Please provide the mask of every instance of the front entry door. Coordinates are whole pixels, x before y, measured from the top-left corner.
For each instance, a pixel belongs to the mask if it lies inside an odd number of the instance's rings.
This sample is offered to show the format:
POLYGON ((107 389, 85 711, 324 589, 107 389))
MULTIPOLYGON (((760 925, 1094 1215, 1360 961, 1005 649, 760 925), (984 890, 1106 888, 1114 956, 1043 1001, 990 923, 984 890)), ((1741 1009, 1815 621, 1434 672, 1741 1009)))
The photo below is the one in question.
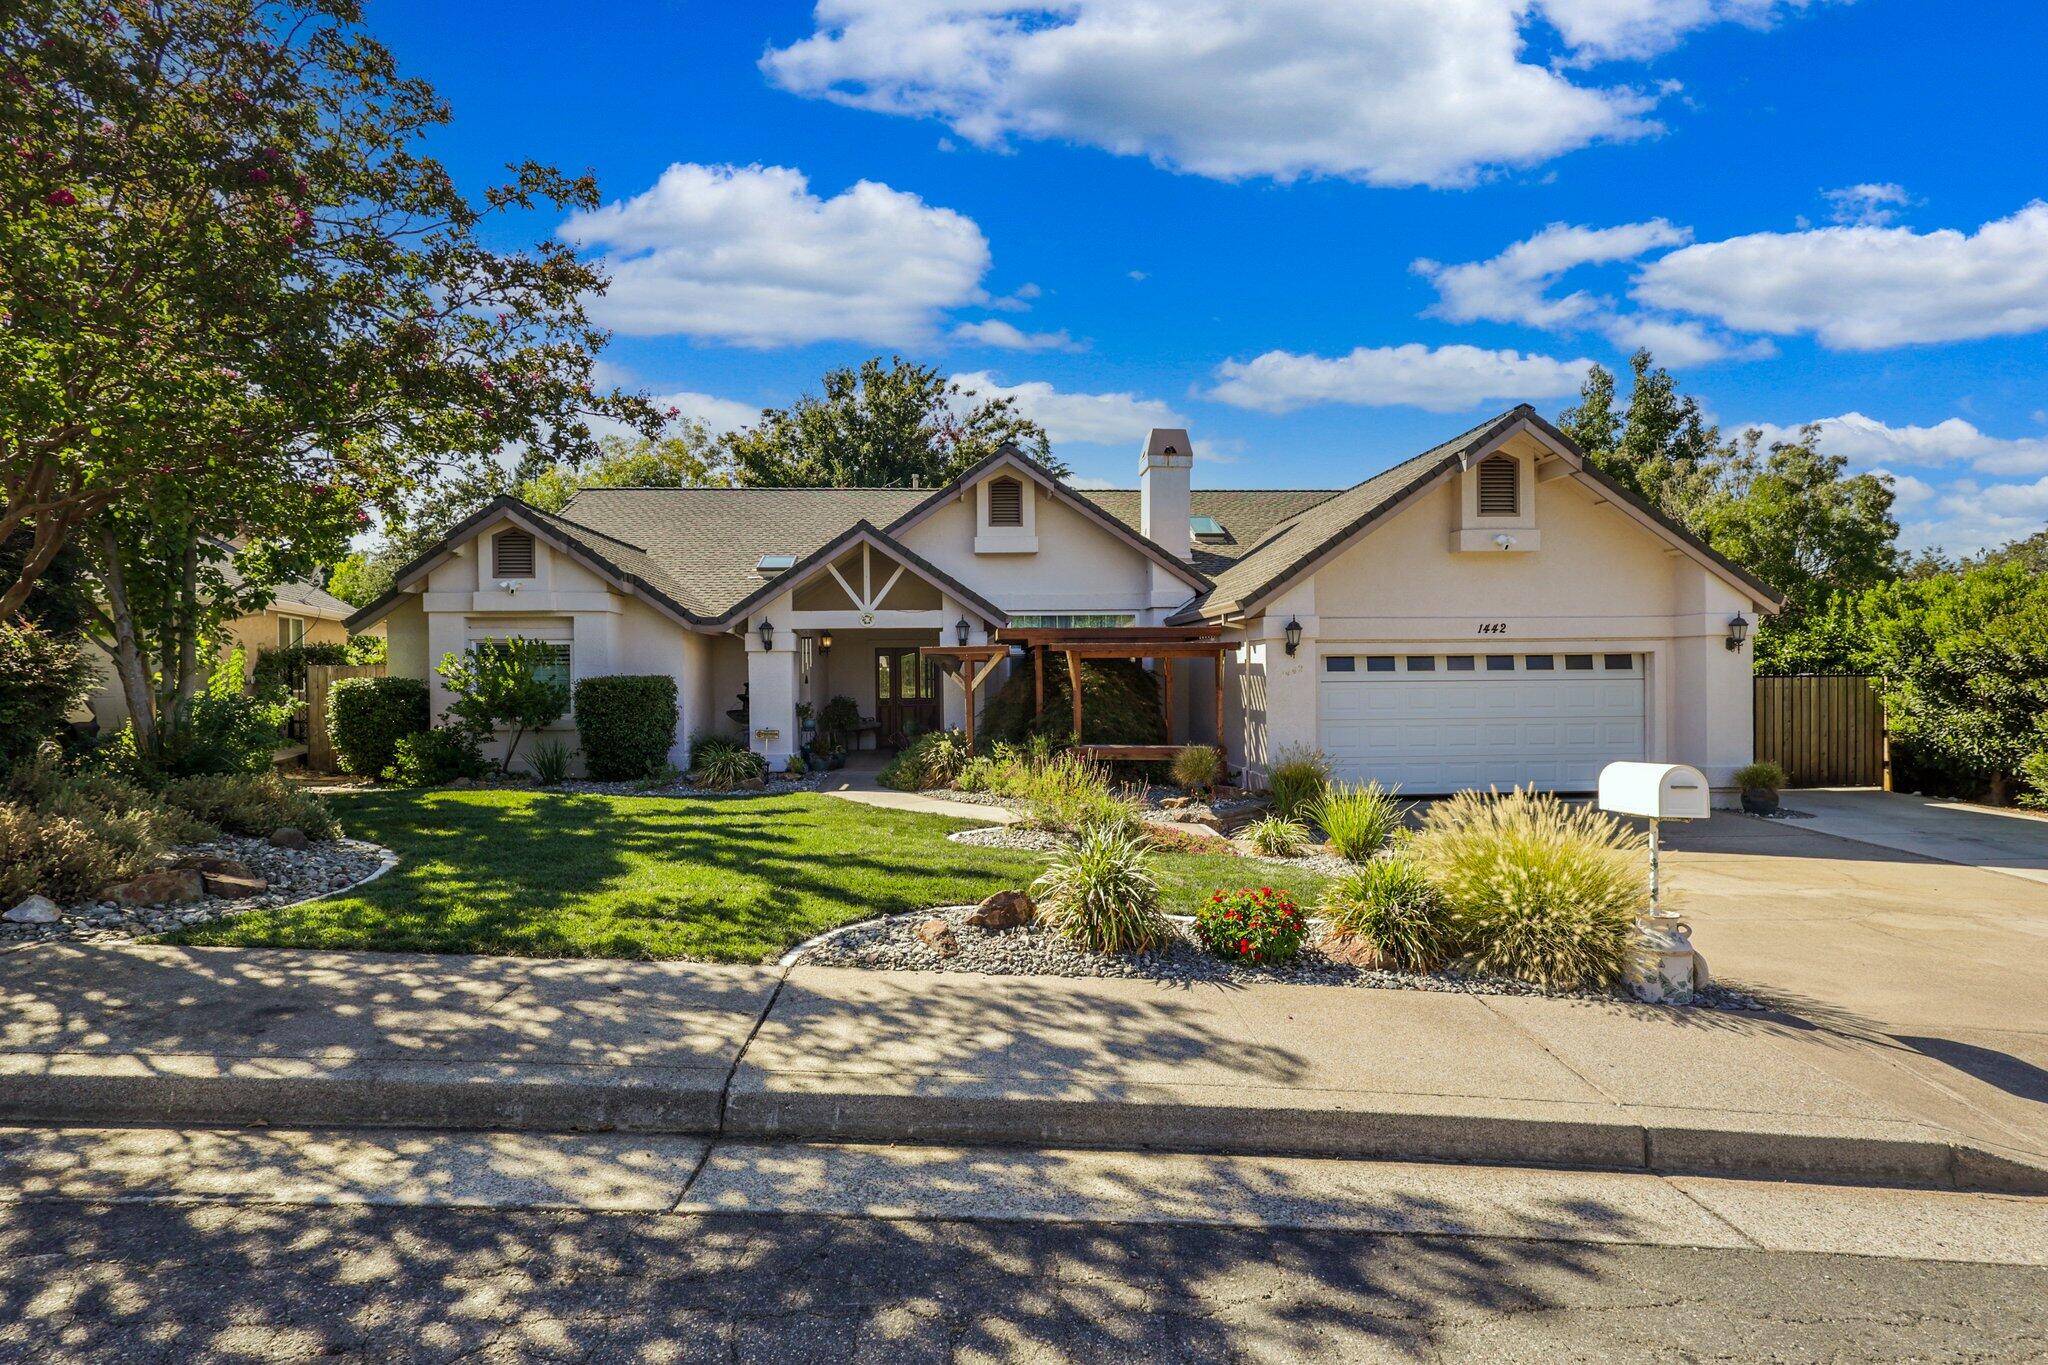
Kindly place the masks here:
POLYGON ((900 744, 905 736, 939 728, 938 673, 936 661, 921 656, 916 646, 880 648, 876 655, 877 720, 882 742, 893 745, 900 744))

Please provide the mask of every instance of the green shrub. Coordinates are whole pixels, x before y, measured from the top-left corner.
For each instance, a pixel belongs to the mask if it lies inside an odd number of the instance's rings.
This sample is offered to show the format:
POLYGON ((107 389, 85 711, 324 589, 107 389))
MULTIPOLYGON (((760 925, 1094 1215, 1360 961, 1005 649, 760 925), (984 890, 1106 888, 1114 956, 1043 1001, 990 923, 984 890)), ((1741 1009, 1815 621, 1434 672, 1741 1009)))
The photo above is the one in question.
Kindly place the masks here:
POLYGON ((1145 839, 1128 829, 1109 824, 1082 828, 1072 846, 1057 853, 1046 871, 1033 882, 1031 890, 1048 929, 1087 949, 1097 952, 1138 952, 1166 942, 1171 931, 1159 909, 1160 888, 1150 866, 1145 839))
POLYGON ((398 739, 428 730, 429 694, 425 681, 400 677, 360 677, 337 680, 329 692, 327 728, 342 771, 375 778, 392 765, 398 739))
POLYGON ((401 736, 395 745, 392 763, 387 771, 392 781, 403 786, 441 786, 460 779, 476 779, 486 775, 489 765, 482 752, 481 737, 467 725, 450 725, 401 736))
POLYGON ((1393 792, 1383 788, 1375 781, 1361 786, 1338 783, 1328 784, 1321 795, 1307 805, 1306 813, 1322 830, 1339 855, 1352 862, 1363 862, 1382 849, 1402 821, 1403 811, 1393 792))
POLYGON ((261 772, 270 767, 287 725, 298 712, 297 701, 277 687, 252 694, 244 691, 245 654, 237 647, 214 668, 204 689, 160 723, 155 763, 164 773, 177 776, 261 772))
POLYGON ((146 818, 139 813, 123 815, 100 813, 79 817, 49 814, 12 802, 0 802, 0 901, 10 906, 31 894, 42 894, 63 904, 88 899, 108 884, 143 872, 158 851, 147 846, 146 818))
POLYGON ((991 756, 977 755, 970 758, 962 765, 954 783, 962 792, 979 793, 991 791, 1000 779, 1005 766, 1003 761, 991 756))
POLYGON ((574 715, 587 773, 594 780, 609 781, 641 779, 659 771, 667 761, 675 740, 678 709, 676 681, 668 675, 613 675, 584 678, 574 685, 574 715))
POLYGON ((1214 746, 1200 744, 1190 744, 1181 748, 1172 761, 1170 772, 1172 783, 1186 790, 1211 790, 1224 776, 1223 756, 1214 746))
POLYGON ((1306 815, 1309 805, 1321 796, 1330 779, 1331 771, 1328 759, 1318 750, 1304 746, 1292 746, 1278 753, 1268 775, 1267 784, 1275 813, 1285 819, 1298 819, 1306 815))
MULTIPOLYGON (((1156 744, 1167 742, 1158 677, 1132 660, 1090 660, 1082 662, 1083 743, 1156 744)), ((1047 660, 1044 714, 1036 714, 1033 668, 1028 663, 1012 668, 1010 676, 985 704, 979 716, 978 733, 991 740, 1023 745, 1035 734, 1056 741, 1071 740, 1071 683, 1058 655, 1047 660)))
POLYGON ((1433 805, 1407 849, 1444 903, 1452 931, 1478 968, 1557 989, 1610 984, 1620 976, 1633 945, 1635 917, 1647 905, 1643 837, 1598 811, 1569 805, 1550 795, 1518 790, 1506 796, 1465 793, 1433 805))
POLYGON ((317 841, 340 836, 340 824, 324 801, 315 793, 295 786, 273 771, 258 773, 197 775, 166 782, 162 794, 165 802, 204 822, 236 834, 263 837, 281 827, 294 827, 317 841))
POLYGON ((295 690, 304 686, 306 667, 311 664, 326 665, 344 665, 351 662, 351 651, 348 643, 305 643, 283 647, 259 648, 253 670, 253 686, 259 691, 275 689, 295 690))
POLYGON ((695 757, 693 776, 696 785, 719 791, 731 790, 766 776, 766 763, 762 756, 741 746, 700 748, 695 757))
POLYGON ((1062 754, 1044 763, 1025 765, 1018 771, 1008 793, 1026 801, 1026 819, 1037 828, 1059 832, 1076 832, 1089 827, 1109 827, 1135 833, 1141 825, 1136 803, 1129 793, 1112 789, 1106 772, 1100 765, 1072 754, 1062 754))
POLYGON ((1783 789, 1789 781, 1788 775, 1779 764, 1769 761, 1761 761, 1749 764, 1737 770, 1734 776, 1735 784, 1743 791, 1752 792, 1764 791, 1775 792, 1783 789))
POLYGON ((531 749, 528 761, 529 769, 538 784, 545 787, 558 786, 568 779, 571 760, 571 750, 560 741, 550 739, 537 742, 531 749))
POLYGON ((107 834, 116 843, 151 855, 171 846, 218 837, 219 829, 165 802, 159 793, 118 772, 85 763, 67 764, 54 745, 45 745, 38 753, 15 767, 7 784, 7 799, 47 816, 69 818, 98 829, 101 817, 123 817, 122 827, 107 834))
POLYGON ((832 746, 845 747, 862 720, 857 705, 849 696, 836 695, 829 699, 818 715, 818 735, 832 746))
POLYGON ((702 759, 715 753, 747 750, 747 746, 740 738, 724 733, 706 731, 692 738, 690 745, 690 755, 693 766, 702 759))
POLYGON ((1284 965, 1297 956, 1308 927, 1304 915, 1286 891, 1265 887, 1217 891, 1195 910, 1196 933, 1212 953, 1227 960, 1266 966, 1284 965))
POLYGON ((940 730, 921 735, 906 744, 878 774, 878 782, 897 790, 916 791, 942 787, 953 781, 972 756, 962 732, 955 730, 940 730))
POLYGON ((41 742, 62 732, 71 713, 81 707, 94 688, 95 673, 79 642, 23 622, 0 622, 0 773, 33 754, 41 742))
POLYGON ((2018 798, 2021 805, 2031 808, 2048 808, 2048 749, 2033 754, 2022 761, 2020 771, 2021 780, 2028 790, 2018 798))
POLYGON ((1411 972, 1432 972, 1452 954, 1453 938, 1443 904, 1417 864, 1405 855, 1372 859, 1340 878, 1327 889, 1321 908, 1337 930, 1363 937, 1375 947, 1385 966, 1411 972))
POLYGON ((502 727, 512 731, 500 766, 508 772, 524 734, 551 726, 567 712, 571 699, 568 684, 553 675, 559 665, 558 646, 523 636, 475 642, 461 655, 445 654, 436 670, 454 696, 447 710, 450 717, 488 736, 502 727))
POLYGON ((1248 823, 1239 835, 1249 842, 1257 853, 1268 857, 1293 858, 1302 856, 1309 850, 1311 841, 1308 829, 1297 821, 1270 816, 1248 823))

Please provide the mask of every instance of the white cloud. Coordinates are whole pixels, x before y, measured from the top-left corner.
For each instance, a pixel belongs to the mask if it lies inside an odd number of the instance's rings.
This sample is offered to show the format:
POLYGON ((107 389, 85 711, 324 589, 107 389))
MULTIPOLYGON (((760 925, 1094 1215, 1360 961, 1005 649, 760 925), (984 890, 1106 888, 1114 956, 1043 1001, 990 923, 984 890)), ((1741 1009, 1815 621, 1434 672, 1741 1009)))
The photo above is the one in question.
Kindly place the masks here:
POLYGON ((652 396, 652 401, 659 409, 674 409, 680 418, 701 422, 715 432, 721 433, 752 425, 759 419, 762 407, 697 392, 684 391, 652 396))
POLYGON ((882 184, 863 180, 829 199, 811 194, 805 175, 789 167, 672 165, 649 191, 572 217, 558 231, 580 249, 602 249, 613 281, 607 294, 592 303, 593 316, 606 326, 633 335, 682 334, 758 348, 839 339, 884 344, 914 342, 931 337, 944 310, 982 301, 981 280, 991 265, 988 242, 972 219, 882 184))
POLYGON ((957 340, 982 346, 1023 351, 1059 350, 1074 351, 1085 349, 1063 329, 1051 332, 1027 333, 1007 321, 991 319, 959 325, 953 329, 952 336, 957 340))
POLYGON ((1762 28, 1785 10, 1805 9, 1810 0, 1542 0, 1542 9, 1563 38, 1584 59, 1646 57, 1671 48, 1687 32, 1721 22, 1735 22, 1762 28))
POLYGON ((1104 444, 1138 444, 1153 427, 1187 427, 1188 421, 1161 400, 1140 397, 1130 392, 1098 393, 1061 392, 1045 381, 1029 381, 1012 385, 1003 384, 987 371, 955 374, 952 381, 986 396, 1013 398, 1019 411, 1044 427, 1055 447, 1065 443, 1104 444))
POLYGON ((1954 553, 1971 553, 2030 536, 2048 526, 2048 476, 2034 482, 1981 485, 1967 481, 1950 486, 1933 499, 1930 507, 1909 508, 1901 520, 1901 542, 1911 549, 1936 545, 1954 553), (1913 518, 1913 510, 1925 510, 1929 515, 1913 518))
POLYGON ((1761 233, 1686 246, 1640 268, 1632 293, 1649 305, 1710 317, 1737 330, 1785 335, 1809 332, 1834 349, 1857 350, 2025 333, 2048 328, 2048 203, 2036 202, 2007 218, 1984 225, 1972 234, 1946 229, 1923 234, 1901 227, 1835 227, 1788 233, 1761 233))
MULTIPOLYGON (((2048 473, 2048 437, 2007 438, 1992 437, 1962 418, 1950 418, 1930 426, 1891 426, 1855 411, 1819 420, 1821 450, 1846 456, 1859 467, 1966 465, 1980 473, 2023 475, 2048 473)), ((1756 423, 1767 441, 1796 440, 1799 427, 1756 423)))
POLYGON ((1455 264, 1419 259, 1411 267, 1437 287, 1440 300, 1426 312, 1457 322, 1490 321, 1521 324, 1551 330, 1585 330, 1599 333, 1626 351, 1646 347, 1668 364, 1693 365, 1734 357, 1749 358, 1775 353, 1769 343, 1743 344, 1716 334, 1698 321, 1619 311, 1613 299, 1581 290, 1559 296, 1549 291, 1568 272, 1579 267, 1633 260, 1653 251, 1690 242, 1692 230, 1658 219, 1601 229, 1555 222, 1489 259, 1455 264))
POLYGON ((1898 184, 1886 182, 1859 184, 1823 192, 1823 196, 1831 205, 1831 217, 1835 223, 1856 226, 1887 226, 1897 218, 1899 210, 1909 205, 1911 201, 1905 189, 1898 184))
MULTIPOLYGON (((1326 175, 1396 186, 1469 184, 1490 168, 1533 165, 1596 141, 1642 136, 1658 128, 1645 118, 1656 98, 1628 85, 1577 84, 1570 74, 1529 58, 1523 30, 1533 24, 1528 0, 1022 0, 818 0, 813 34, 763 57, 764 72, 783 89, 868 110, 942 120, 957 134, 986 148, 1018 139, 1060 139, 1220 179, 1326 175)), ((1617 41, 1628 24, 1600 18, 1586 0, 1550 0, 1554 19, 1590 43, 1617 41)), ((1663 12, 1690 7, 1673 0, 1633 0, 1629 9, 1663 12)), ((1662 24, 1675 34, 1690 22, 1662 24)))
POLYGON ((1413 406, 1432 411, 1460 411, 1491 401, 1549 398, 1575 393, 1592 361, 1583 358, 1570 361, 1460 344, 1432 348, 1412 343, 1398 347, 1356 348, 1346 356, 1331 358, 1275 350, 1248 361, 1227 361, 1218 367, 1220 381, 1208 394, 1221 402, 1272 413, 1282 413, 1317 404, 1336 403, 1370 406, 1413 406))

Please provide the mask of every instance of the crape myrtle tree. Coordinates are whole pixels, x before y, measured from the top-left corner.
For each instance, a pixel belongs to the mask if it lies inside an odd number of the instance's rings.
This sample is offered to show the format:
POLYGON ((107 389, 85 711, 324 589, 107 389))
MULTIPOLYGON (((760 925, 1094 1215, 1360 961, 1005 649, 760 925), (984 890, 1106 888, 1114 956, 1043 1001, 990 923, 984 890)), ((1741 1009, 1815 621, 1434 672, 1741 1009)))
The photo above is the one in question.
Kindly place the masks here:
POLYGON ((606 338, 587 321, 582 300, 605 285, 601 273, 555 241, 512 252, 486 245, 480 231, 492 215, 595 207, 595 183, 526 163, 473 204, 419 144, 449 113, 426 83, 400 76, 388 52, 363 30, 357 0, 16 0, 0 20, 0 385, 0 542, 27 541, 0 585, 0 619, 16 614, 59 554, 75 544, 89 560, 97 611, 145 751, 205 678, 202 643, 218 617, 257 608, 277 579, 341 557, 348 534, 448 461, 472 460, 509 446, 572 462, 594 450, 592 417, 653 431, 656 416, 640 397, 592 391, 592 358, 606 338))

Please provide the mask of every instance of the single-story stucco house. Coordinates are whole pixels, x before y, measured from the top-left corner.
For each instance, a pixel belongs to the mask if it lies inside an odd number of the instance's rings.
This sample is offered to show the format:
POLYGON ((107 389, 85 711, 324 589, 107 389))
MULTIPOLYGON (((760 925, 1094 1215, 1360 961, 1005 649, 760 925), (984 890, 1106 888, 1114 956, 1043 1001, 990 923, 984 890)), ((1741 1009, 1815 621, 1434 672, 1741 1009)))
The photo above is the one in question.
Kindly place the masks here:
POLYGON ((1525 404, 1345 490, 1191 490, 1192 448, 1185 430, 1156 429, 1145 444, 1136 490, 1078 490, 1011 449, 990 457, 942 489, 599 488, 580 492, 556 515, 501 497, 400 572, 393 590, 349 618, 350 630, 386 627, 390 672, 429 680, 437 716, 447 704, 434 664, 476 642, 522 635, 555 643, 566 676, 661 672, 678 683, 677 764, 693 733, 736 728, 725 715, 747 691, 749 742, 778 767, 801 744, 797 707, 848 694, 884 732, 964 722, 968 691, 939 677, 928 647, 984 646, 1022 631, 1197 627, 1220 648, 1174 668, 1174 740, 1217 742, 1254 783, 1275 755, 1295 744, 1324 750, 1340 777, 1397 783, 1410 794, 1513 784, 1588 791, 1604 763, 1630 758, 1693 763, 1721 787, 1751 758, 1751 658, 1741 639, 1750 621, 1780 605, 1770 588, 1664 519, 1593 468, 1561 432, 1525 404))

